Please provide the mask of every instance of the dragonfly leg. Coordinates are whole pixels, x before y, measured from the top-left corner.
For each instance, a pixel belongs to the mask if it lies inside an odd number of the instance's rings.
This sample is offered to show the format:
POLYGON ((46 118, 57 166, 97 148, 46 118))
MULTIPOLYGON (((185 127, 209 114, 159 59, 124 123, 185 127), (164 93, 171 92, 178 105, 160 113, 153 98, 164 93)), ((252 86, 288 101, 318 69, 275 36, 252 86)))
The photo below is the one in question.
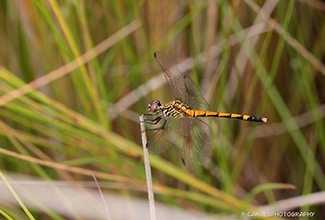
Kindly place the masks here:
POLYGON ((156 119, 157 117, 155 119, 151 119, 147 116, 154 116, 151 114, 143 114, 143 115, 145 118, 145 120, 152 121, 156 119))
MULTIPOLYGON (((153 130, 157 130, 164 129, 167 121, 166 117, 162 125, 162 126, 156 128, 152 128, 146 129, 143 131, 153 130)), ((159 120, 160 121, 162 118, 159 119, 159 120)))
POLYGON ((144 116, 145 116, 144 122, 148 124, 153 124, 154 125, 158 123, 158 122, 163 118, 159 116, 153 119, 148 118, 145 114, 144 116))
POLYGON ((153 118, 155 119, 151 119, 147 116, 152 116, 152 114, 141 114, 144 116, 144 120, 139 122, 141 123, 156 124, 161 120, 160 119, 159 120, 160 116, 153 118), (156 122, 157 120, 158 122, 156 122))

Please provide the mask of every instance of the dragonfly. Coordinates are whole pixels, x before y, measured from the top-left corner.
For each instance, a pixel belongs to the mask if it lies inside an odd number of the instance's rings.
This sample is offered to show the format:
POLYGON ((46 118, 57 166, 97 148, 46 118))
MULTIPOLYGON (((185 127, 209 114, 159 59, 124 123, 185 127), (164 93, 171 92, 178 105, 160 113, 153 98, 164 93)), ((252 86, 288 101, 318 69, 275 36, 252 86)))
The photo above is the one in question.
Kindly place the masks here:
POLYGON ((253 122, 258 122, 262 123, 267 122, 267 118, 263 117, 239 114, 217 112, 211 111, 208 103, 205 99, 200 90, 189 76, 181 72, 173 61, 167 57, 163 52, 155 52, 154 57, 163 74, 169 88, 175 100, 163 104, 158 100, 152 101, 148 106, 148 110, 149 114, 145 114, 145 123, 153 125, 157 125, 162 122, 160 127, 145 129, 156 131, 148 141, 146 146, 151 154, 158 154, 164 151, 174 144, 182 138, 182 144, 181 159, 184 166, 191 172, 195 172, 202 164, 208 154, 212 144, 212 130, 210 126, 199 118, 210 117, 217 117, 234 119, 253 122), (149 117, 154 115, 154 119, 149 117))

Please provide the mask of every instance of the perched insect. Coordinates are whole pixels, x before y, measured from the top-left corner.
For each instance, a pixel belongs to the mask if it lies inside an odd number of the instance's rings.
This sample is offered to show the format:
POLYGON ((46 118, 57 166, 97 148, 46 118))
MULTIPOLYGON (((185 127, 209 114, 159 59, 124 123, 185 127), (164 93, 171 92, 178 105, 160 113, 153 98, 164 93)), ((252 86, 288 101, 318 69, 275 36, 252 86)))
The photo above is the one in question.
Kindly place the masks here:
POLYGON ((146 114, 145 122, 149 124, 156 124, 163 119, 162 126, 145 130, 157 130, 147 143, 147 147, 150 153, 157 154, 163 152, 177 141, 179 137, 183 137, 182 152, 182 161, 184 165, 189 171, 194 172, 198 169, 207 155, 210 149, 212 141, 212 130, 209 125, 203 121, 198 117, 219 117, 235 119, 253 122, 267 122, 267 118, 263 117, 238 114, 215 112, 209 111, 210 107, 199 89, 195 84, 190 77, 180 72, 174 62, 161 52, 155 52, 154 55, 156 61, 163 73, 169 87, 175 100, 163 105, 159 100, 152 101, 148 106, 148 110, 150 114, 146 114), (149 119, 148 115, 154 115, 155 119, 149 119))

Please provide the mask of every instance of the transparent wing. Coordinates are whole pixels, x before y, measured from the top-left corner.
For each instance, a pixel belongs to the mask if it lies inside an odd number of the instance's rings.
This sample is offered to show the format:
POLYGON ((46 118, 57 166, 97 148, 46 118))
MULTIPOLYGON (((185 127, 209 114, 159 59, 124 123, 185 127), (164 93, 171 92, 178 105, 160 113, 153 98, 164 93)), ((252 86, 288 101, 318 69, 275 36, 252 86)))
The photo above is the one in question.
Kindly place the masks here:
POLYGON ((186 93, 184 102, 189 105, 192 109, 197 110, 202 110, 207 111, 211 109, 208 103, 205 99, 200 90, 189 76, 185 75, 184 76, 184 82, 186 93))
POLYGON ((186 100, 185 99, 185 87, 183 79, 184 74, 182 73, 181 72, 173 61, 167 57, 164 53, 158 51, 153 54, 158 65, 162 71, 167 82, 169 88, 171 92, 175 99, 182 101, 186 100))
POLYGON ((181 135, 182 133, 181 125, 182 125, 181 119, 175 118, 167 118, 166 126, 162 129, 157 130, 149 140, 147 144, 148 150, 150 153, 154 154, 158 154, 164 151, 174 144, 181 135))
POLYGON ((211 135, 212 137, 212 131, 209 125, 197 118, 188 118, 188 117, 183 120, 184 126, 183 124, 184 132, 184 137, 182 149, 182 161, 185 167, 191 172, 195 172, 199 168, 203 161, 206 157, 211 147, 212 140, 211 135))

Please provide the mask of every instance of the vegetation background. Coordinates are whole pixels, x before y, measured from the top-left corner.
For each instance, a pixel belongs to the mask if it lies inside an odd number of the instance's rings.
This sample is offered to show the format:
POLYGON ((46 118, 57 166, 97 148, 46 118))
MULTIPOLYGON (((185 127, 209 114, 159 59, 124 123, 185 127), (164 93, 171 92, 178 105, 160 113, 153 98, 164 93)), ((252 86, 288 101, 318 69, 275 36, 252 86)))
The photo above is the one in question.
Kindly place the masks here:
MULTIPOLYGON (((270 204, 279 204, 272 210, 303 212, 315 212, 314 219, 321 219, 325 214, 324 202, 325 178, 325 67, 323 63, 325 55, 325 2, 317 0, 308 1, 300 0, 250 0, 144 1, 46 0, 0 1, 0 147, 0 170, 37 177, 47 181, 94 182, 92 174, 102 183, 112 183, 109 188, 101 187, 103 192, 114 192, 126 198, 134 197, 147 199, 146 186, 138 115, 147 112, 147 106, 154 98, 166 102, 173 99, 153 58, 153 52, 159 50, 175 61, 200 87, 213 110, 263 116, 268 118, 268 124, 259 124, 223 119, 207 120, 214 131, 213 147, 202 167, 195 173, 190 173, 182 166, 179 149, 171 148, 160 155, 150 155, 156 201, 176 207, 228 218, 241 218, 241 211, 256 211, 258 205, 268 210, 270 204), (310 195, 309 200, 299 200, 304 195, 310 195)), ((16 219, 26 219, 21 205, 17 206, 3 202, 0 197, 0 210, 2 215, 16 219)), ((36 219, 64 219, 68 217, 39 204, 38 211, 26 207, 36 219)), ((84 219, 75 213, 74 218, 84 219)))

